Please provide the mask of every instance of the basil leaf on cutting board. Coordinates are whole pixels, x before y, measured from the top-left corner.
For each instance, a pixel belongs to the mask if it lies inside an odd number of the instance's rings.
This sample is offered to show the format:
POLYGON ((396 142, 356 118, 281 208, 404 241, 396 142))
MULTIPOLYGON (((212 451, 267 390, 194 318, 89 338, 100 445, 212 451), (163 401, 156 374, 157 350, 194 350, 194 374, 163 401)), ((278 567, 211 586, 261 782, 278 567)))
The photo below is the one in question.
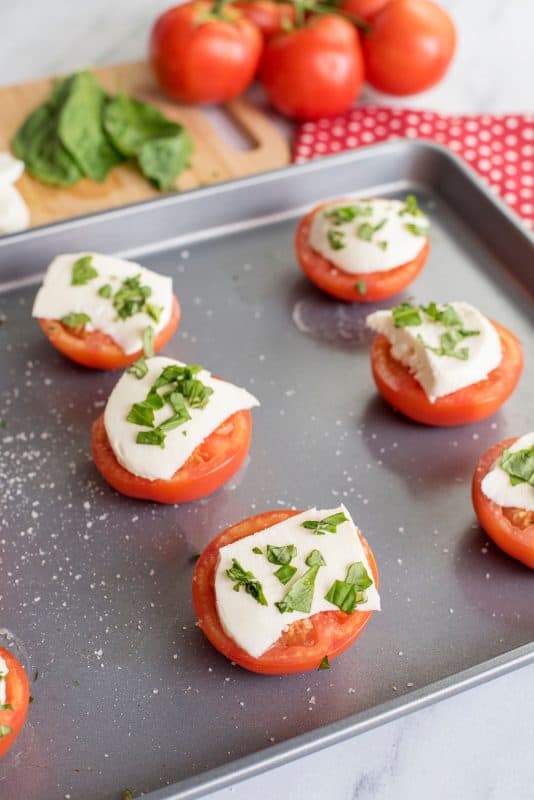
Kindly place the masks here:
POLYGON ((59 135, 59 119, 70 90, 70 78, 56 83, 47 101, 38 107, 28 116, 15 135, 12 141, 13 153, 24 162, 29 173, 42 182, 54 186, 67 187, 76 183, 83 177, 83 173, 62 142, 59 135))
POLYGON ((143 174, 155 183, 159 189, 173 189, 177 177, 187 165, 193 149, 192 140, 183 127, 177 123, 167 120, 159 110, 147 104, 129 97, 124 94, 119 94, 106 105, 104 117, 104 125, 107 133, 115 146, 124 156, 136 156, 143 174))
POLYGON ((66 98, 58 123, 58 131, 61 141, 77 164, 84 175, 97 181, 103 181, 111 168, 122 162, 124 158, 112 145, 102 126, 102 116, 106 100, 106 94, 92 74, 85 71, 74 74, 70 80, 70 90, 66 98))

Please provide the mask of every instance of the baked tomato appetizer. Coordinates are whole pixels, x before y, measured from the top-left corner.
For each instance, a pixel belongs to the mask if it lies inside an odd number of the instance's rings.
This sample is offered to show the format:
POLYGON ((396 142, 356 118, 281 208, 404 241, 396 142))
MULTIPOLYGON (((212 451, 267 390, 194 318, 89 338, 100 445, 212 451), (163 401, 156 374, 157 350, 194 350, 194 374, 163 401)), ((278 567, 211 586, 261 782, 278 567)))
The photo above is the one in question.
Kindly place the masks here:
POLYGON ((335 509, 300 511, 279 510, 263 513, 249 518, 224 530, 203 551, 196 565, 192 583, 193 604, 199 626, 213 646, 230 660, 253 672, 272 675, 291 674, 328 667, 330 661, 342 653, 359 637, 374 611, 380 608, 377 567, 372 552, 344 506, 335 509))
POLYGON ((375 312, 367 317, 367 325, 378 333, 371 346, 372 373, 379 392, 388 403, 407 417, 421 423, 434 426, 452 426, 472 423, 491 416, 499 409, 515 389, 523 368, 523 356, 520 343, 510 331, 485 317, 479 310, 464 301, 442 304, 431 303, 418 306, 406 302, 394 308, 375 312))
POLYGON ((474 473, 472 484, 472 497, 474 509, 481 526, 496 545, 513 558, 534 569, 534 433, 531 432, 519 438, 513 438, 502 441, 492 446, 481 458, 474 473))
POLYGON ((396 295, 413 282, 423 268, 429 254, 428 219, 419 208, 415 196, 409 195, 404 202, 392 199, 342 200, 320 204, 303 218, 297 227, 295 245, 297 260, 306 276, 318 287, 335 298, 350 302, 376 302, 396 295))
POLYGON ((172 279, 158 274, 135 263, 105 255, 93 253, 59 255, 49 266, 35 300, 32 315, 37 318, 43 331, 53 345, 70 359, 84 366, 97 369, 123 369, 143 356, 143 337, 150 331, 152 348, 157 352, 165 345, 175 332, 180 320, 180 306, 172 288, 172 279))
POLYGON ((24 725, 27 714, 29 702, 29 684, 27 676, 21 664, 9 649, 0 647, 0 759, 10 750, 24 725))
POLYGON ((157 356, 137 361, 120 379, 111 393, 104 413, 94 423, 92 433, 92 452, 96 467, 108 483, 119 492, 128 496, 167 504, 184 503, 204 497, 222 486, 236 473, 248 453, 251 435, 251 415, 249 410, 259 402, 246 390, 212 376, 208 371, 197 365, 187 365, 165 357, 157 356))

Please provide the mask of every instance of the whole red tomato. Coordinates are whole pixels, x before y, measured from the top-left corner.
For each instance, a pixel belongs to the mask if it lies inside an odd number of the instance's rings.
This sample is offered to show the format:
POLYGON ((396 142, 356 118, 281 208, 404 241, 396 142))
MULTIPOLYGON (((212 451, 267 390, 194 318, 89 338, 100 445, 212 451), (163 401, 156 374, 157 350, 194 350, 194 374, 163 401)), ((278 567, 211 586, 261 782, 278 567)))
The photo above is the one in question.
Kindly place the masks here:
POLYGON ((182 5, 171 8, 157 19, 151 33, 149 49, 149 57, 159 83, 164 92, 173 99, 189 103, 218 103, 228 101, 242 93, 252 81, 257 69, 263 46, 262 37, 256 26, 251 23, 237 10, 209 0, 194 0, 182 5))
POLYGON ((376 89, 393 95, 406 95, 421 92, 436 84, 444 75, 452 59, 456 45, 456 30, 450 16, 439 6, 429 0, 392 0, 372 18, 372 30, 363 37, 363 48, 367 80, 376 89))
POLYGON ((258 27, 266 40, 274 35, 284 30, 288 25, 292 25, 295 20, 295 6, 290 3, 282 2, 275 2, 275 0, 237 0, 232 6, 238 8, 248 20, 258 27))
POLYGON ((277 110, 290 117, 306 120, 342 113, 350 107, 359 93, 363 79, 363 60, 357 32, 351 23, 332 13, 322 16, 312 16, 304 25, 289 32, 282 32, 268 41, 266 45, 260 71, 260 78, 270 101, 277 110))
POLYGON ((369 20, 379 11, 385 6, 388 0, 343 0, 340 7, 343 11, 367 21, 369 20))

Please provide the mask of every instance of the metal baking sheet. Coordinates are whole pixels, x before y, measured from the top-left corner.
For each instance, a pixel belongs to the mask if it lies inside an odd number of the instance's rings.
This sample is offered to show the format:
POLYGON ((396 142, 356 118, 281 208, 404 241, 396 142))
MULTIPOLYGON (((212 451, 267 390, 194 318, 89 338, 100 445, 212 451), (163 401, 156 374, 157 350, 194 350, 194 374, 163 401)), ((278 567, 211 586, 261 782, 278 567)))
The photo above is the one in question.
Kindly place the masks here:
POLYGON ((534 272, 532 239, 513 217, 455 157, 432 145, 412 142, 390 144, 8 237, 0 242, 0 353, 0 416, 7 424, 0 432, 0 626, 13 632, 31 671, 33 701, 27 726, 14 752, 0 762, 1 800, 50 800, 57 798, 115 800, 126 786, 155 800, 192 798, 339 740, 534 659, 533 573, 494 549, 474 521, 468 486, 478 456, 494 441, 532 429, 532 300, 534 272), (173 277, 184 310, 181 327, 165 352, 186 361, 200 362, 258 394, 263 406, 255 411, 251 457, 231 484, 207 499, 178 508, 133 501, 113 493, 97 475, 89 455, 89 432, 118 376, 79 369, 54 352, 30 316, 37 276, 55 253, 76 248, 123 253, 173 277), (414 190, 432 221, 432 250, 428 265, 408 292, 420 300, 468 299, 517 333, 526 348, 527 364, 519 387, 505 407, 490 420, 460 429, 427 429, 394 414, 376 395, 368 364, 369 337, 363 322, 371 307, 340 304, 316 291, 299 273, 292 251, 293 228, 302 208, 325 197, 348 194, 401 196, 414 190), (326 671, 285 678, 256 676, 233 666, 214 651, 196 627, 189 598, 194 555, 225 525, 267 508, 335 505, 345 501, 373 547, 381 573, 383 606, 356 645, 326 671))

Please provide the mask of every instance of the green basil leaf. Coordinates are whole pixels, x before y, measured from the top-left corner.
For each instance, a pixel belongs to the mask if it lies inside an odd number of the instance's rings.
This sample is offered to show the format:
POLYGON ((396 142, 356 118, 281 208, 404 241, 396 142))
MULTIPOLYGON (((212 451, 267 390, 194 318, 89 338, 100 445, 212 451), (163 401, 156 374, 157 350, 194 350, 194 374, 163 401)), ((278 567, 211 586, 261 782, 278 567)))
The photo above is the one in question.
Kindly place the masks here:
POLYGON ((327 233, 327 237, 330 247, 334 250, 338 250, 342 249, 346 246, 345 241, 345 235, 343 231, 336 229, 330 229, 327 233))
POLYGON ((395 327, 397 328, 413 326, 418 326, 422 324, 422 320, 420 311, 418 307, 412 306, 409 302, 405 302, 400 305, 391 309, 395 327))
POLYGON ((365 591, 373 583, 363 563, 364 562, 355 562, 348 567, 345 580, 335 580, 325 597, 330 602, 346 613, 353 613, 357 604, 365 602, 367 598, 365 591))
POLYGON ((290 563, 293 558, 297 555, 297 549, 295 545, 290 545, 277 547, 269 544, 267 547, 267 558, 270 563, 281 565, 286 565, 290 563))
POLYGON ((356 291, 357 290, 360 295, 365 295, 367 291, 367 285, 365 281, 361 280, 355 284, 356 291))
POLYGON ((315 565, 324 566, 326 565, 324 558, 319 550, 315 549, 310 552, 305 561, 306 565, 310 567, 315 565))
POLYGON ((329 516, 321 520, 316 521, 314 520, 307 520, 302 523, 302 527, 314 531, 316 535, 323 535, 328 532, 331 533, 335 533, 338 525, 348 521, 348 517, 342 512, 337 512, 337 513, 329 516))
POLYGON ((513 452, 508 449, 504 451, 500 461, 500 466, 510 477, 510 482, 514 485, 521 483, 527 483, 534 487, 534 446, 513 452))
POLYGON ((330 669, 330 665, 329 660, 327 655, 325 655, 320 664, 318 668, 319 672, 321 670, 326 670, 330 669))
POLYGON ((297 571, 297 568, 289 564, 285 564, 281 566, 273 573, 283 585, 287 584, 291 579, 297 571))
POLYGON ((158 446, 164 449, 165 436, 164 432, 157 428, 154 429, 149 431, 143 431, 138 433, 136 439, 136 444, 141 444, 158 446))
POLYGON ((294 611, 298 611, 304 613, 309 613, 312 607, 316 577, 320 567, 318 564, 309 568, 292 586, 281 602, 276 603, 278 610, 282 613, 294 611))
POLYGON ((98 272, 93 265, 93 255, 86 255, 76 260, 73 265, 72 270, 71 285, 77 286, 80 285, 85 285, 98 276, 98 272))
POLYGON ((400 216, 407 214, 414 216, 424 216, 424 214, 419 207, 416 198, 413 194, 409 194, 406 198, 403 208, 399 212, 400 216))
POLYGON ((146 376, 148 371, 148 367, 144 358, 145 357, 141 357, 131 365, 127 370, 128 373, 134 375, 137 379, 141 379, 146 376))
POLYGON ((267 606, 268 604, 266 599, 260 582, 255 577, 253 573, 244 569, 236 559, 232 559, 232 567, 226 571, 227 575, 234 584, 234 590, 239 591, 241 587, 261 605, 267 606))
POLYGON ((0 738, 7 736, 12 733, 12 728, 6 725, 2 724, 0 724, 0 738))
POLYGON ((64 325, 72 329, 81 328, 91 321, 91 317, 84 313, 80 313, 72 312, 62 317, 60 321, 64 325))
POLYGON ((263 553, 262 549, 259 547, 256 546, 252 548, 252 552, 259 555, 262 555, 263 553))
POLYGON ((102 297, 108 299, 110 299, 112 295, 112 288, 111 284, 103 284, 98 290, 98 294, 102 297))
POLYGON ((405 223, 404 226, 406 230, 410 233, 415 236, 422 237, 427 235, 427 227, 419 226, 414 223, 405 223))
POLYGON ((154 427, 154 410, 146 401, 133 404, 131 409, 127 417, 127 421, 139 426, 154 427))

